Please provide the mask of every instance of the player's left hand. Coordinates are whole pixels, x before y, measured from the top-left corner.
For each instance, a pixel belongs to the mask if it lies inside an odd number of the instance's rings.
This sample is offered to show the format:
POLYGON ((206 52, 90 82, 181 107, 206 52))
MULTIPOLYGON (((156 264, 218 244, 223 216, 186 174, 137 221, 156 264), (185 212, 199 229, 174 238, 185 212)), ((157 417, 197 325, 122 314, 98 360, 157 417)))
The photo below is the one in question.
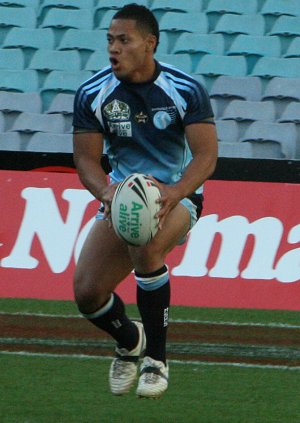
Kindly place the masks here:
POLYGON ((163 229, 164 222, 167 216, 170 212, 179 202, 182 199, 178 190, 175 185, 167 185, 157 181, 154 177, 148 176, 153 180, 160 190, 161 196, 159 200, 157 200, 161 207, 159 211, 156 216, 159 220, 159 226, 158 224, 159 229, 163 229))

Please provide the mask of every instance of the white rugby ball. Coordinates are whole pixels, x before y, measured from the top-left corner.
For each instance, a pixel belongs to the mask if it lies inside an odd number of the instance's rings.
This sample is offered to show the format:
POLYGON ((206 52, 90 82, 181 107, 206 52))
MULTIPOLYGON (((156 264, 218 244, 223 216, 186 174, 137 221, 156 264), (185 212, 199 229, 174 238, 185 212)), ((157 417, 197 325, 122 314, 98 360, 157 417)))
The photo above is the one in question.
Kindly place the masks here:
POLYGON ((156 184, 150 178, 143 174, 136 173, 127 177, 124 181, 120 183, 115 192, 111 206, 111 215, 113 227, 118 236, 129 244, 139 246, 145 245, 154 237, 158 230, 159 219, 155 217, 160 208, 160 204, 155 201, 160 198, 160 192, 156 184))

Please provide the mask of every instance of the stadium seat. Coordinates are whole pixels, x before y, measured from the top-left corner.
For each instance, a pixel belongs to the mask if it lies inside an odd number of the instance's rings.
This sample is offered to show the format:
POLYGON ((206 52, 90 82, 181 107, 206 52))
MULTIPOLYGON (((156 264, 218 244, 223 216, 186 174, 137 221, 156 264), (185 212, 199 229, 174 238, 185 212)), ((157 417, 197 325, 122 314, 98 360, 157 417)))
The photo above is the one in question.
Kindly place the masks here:
MULTIPOLYGON (((65 115, 71 115, 73 114, 73 110, 74 96, 73 94, 60 93, 56 95, 55 96, 49 106, 49 108, 44 112, 47 113, 59 113, 65 115)), ((1 100, 1 95, 0 98, 1 100)))
POLYGON ((190 55, 186 54, 156 54, 156 60, 161 61, 159 62, 170 64, 187 73, 192 73, 192 61, 190 55))
POLYGON ((67 30, 58 46, 58 50, 62 50, 75 49, 80 51, 85 50, 89 51, 90 53, 94 51, 104 49, 106 50, 107 46, 107 30, 88 30, 70 29, 67 30))
POLYGON ((0 111, 7 113, 18 112, 24 112, 24 111, 36 113, 40 113, 42 109, 41 104, 41 98, 37 92, 24 93, 4 91, 0 91, 0 111))
POLYGON ((79 71, 75 72, 59 71, 52 71, 46 78, 43 85, 40 90, 40 94, 42 98, 43 106, 43 110, 47 110, 49 107, 54 97, 59 93, 74 94, 79 87, 82 82, 93 76, 93 73, 89 71, 79 71))
POLYGON ((208 54, 203 57, 199 63, 195 72, 203 75, 214 76, 226 75, 239 77, 246 76, 247 72, 247 66, 245 57, 240 56, 232 57, 234 56, 214 55, 208 54))
POLYGON ((252 122, 261 120, 267 122, 274 122, 276 115, 275 106, 272 101, 265 102, 259 101, 233 100, 227 105, 224 111, 222 116, 219 117, 219 119, 224 120, 233 120, 238 122, 240 134, 244 133, 249 126, 252 122))
POLYGON ((257 76, 263 78, 283 77, 288 78, 295 78, 299 77, 300 65, 300 58, 279 58, 265 57, 261 57, 256 64, 253 69, 251 73, 252 76, 257 76))
POLYGON ((224 54, 224 42, 223 38, 221 34, 209 34, 187 33, 182 33, 178 38, 173 48, 172 53, 206 54, 215 54, 220 55, 224 54))
MULTIPOLYGON (((279 123, 291 123, 300 124, 300 102, 290 102, 286 107, 282 113, 278 120, 279 123)), ((300 144, 300 140, 299 139, 299 144, 300 144)), ((300 145, 299 146, 300 149, 300 145)))
POLYGON ((277 118, 279 118, 289 103, 293 101, 300 102, 300 78, 291 78, 291 79, 283 77, 273 77, 268 83, 261 98, 262 101, 272 101, 275 105, 277 118))
POLYGON ((93 29, 93 11, 90 9, 75 9, 51 8, 45 16, 41 23, 40 28, 49 28, 66 29, 70 28, 83 29, 93 29))
POLYGON ((0 49, 0 69, 20 70, 24 69, 25 62, 23 53, 21 49, 0 49))
POLYGON ((186 13, 184 14, 176 12, 168 12, 163 15, 160 21, 160 31, 176 32, 207 33, 208 31, 208 22, 207 17, 205 13, 198 12, 194 13, 186 13))
POLYGON ((234 143, 239 141, 239 129, 238 124, 236 121, 230 120, 220 120, 218 119, 214 121, 216 125, 217 137, 219 142, 234 143))
POLYGON ((268 34, 269 35, 297 36, 299 36, 300 34, 300 17, 282 16, 280 16, 275 22, 272 28, 268 34))
POLYGON ((251 143, 241 143, 237 142, 229 143, 225 142, 221 142, 219 143, 218 144, 218 153, 219 157, 236 158, 252 158, 252 148, 250 144, 251 143))
POLYGON ((31 60, 28 68, 33 69, 47 73, 51 71, 56 70, 72 71, 81 70, 81 62, 80 55, 78 51, 62 51, 41 49, 35 52, 31 60))
POLYGON ((88 71, 97 72, 101 69, 110 65, 109 59, 108 55, 106 51, 102 51, 98 50, 94 52, 93 52, 87 61, 86 65, 85 65, 84 69, 88 71))
POLYGON ((153 0, 150 9, 159 21, 161 17, 165 13, 169 12, 188 13, 201 12, 203 8, 202 0, 189 0, 188 2, 184 2, 181 0, 172 0, 172 3, 168 0, 153 0))
POLYGON ((172 51, 170 51, 171 47, 169 45, 169 41, 168 34, 165 32, 161 32, 159 36, 159 44, 157 50, 158 53, 161 54, 168 54, 172 51))
POLYGON ((293 39, 288 47, 286 53, 282 56, 285 58, 300 57, 300 37, 297 37, 293 39))
POLYGON ((111 21, 116 12, 116 10, 106 10, 108 11, 104 11, 104 15, 103 13, 100 19, 99 19, 97 15, 95 15, 95 29, 99 29, 106 30, 110 27, 111 21))
POLYGON ((208 16, 211 30, 214 29, 216 24, 222 15, 228 13, 241 15, 244 14, 256 14, 258 10, 258 5, 257 0, 253 0, 241 1, 237 2, 236 0, 210 0, 207 5, 205 10, 208 16))
POLYGON ((251 77, 247 76, 243 77, 239 77, 225 76, 225 75, 217 78, 210 92, 210 96, 213 98, 217 98, 219 97, 231 99, 239 99, 257 101, 261 100, 262 90, 262 83, 260 77, 251 77))
POLYGON ((6 130, 6 122, 4 113, 1 110, 0 113, 0 132, 5 132, 6 130))
MULTIPOLYGON (((124 5, 128 4, 128 0, 97 0, 96 3, 95 8, 96 12, 98 10, 105 10, 114 9, 115 11, 122 8, 124 5)), ((135 3, 146 6, 146 7, 149 6, 148 1, 149 0, 137 0, 135 3)))
POLYGON ((35 28, 37 25, 37 17, 35 9, 32 7, 18 7, 20 8, 10 7, 3 7, 2 5, 0 16, 0 27, 14 27, 35 28), (17 8, 17 12, 16 11, 17 8))
POLYGON ((43 1, 40 7, 39 12, 40 18, 43 19, 47 12, 52 8, 74 9, 92 9, 94 5, 94 0, 43 0, 43 1))
POLYGON ((277 17, 282 15, 299 16, 300 16, 299 0, 265 0, 260 13, 263 15, 269 15, 277 17))
POLYGON ((73 147, 72 134, 63 134, 55 133, 57 134, 50 133, 36 132, 31 136, 26 144, 26 151, 46 152, 59 153, 73 153, 73 147))
POLYGON ((255 35, 264 35, 265 31, 265 25, 264 18, 259 14, 247 14, 239 15, 230 13, 226 13, 221 16, 215 27, 211 32, 223 34, 225 41, 225 48, 228 49, 230 45, 233 40, 238 34, 255 35))
POLYGON ((9 132, 3 132, 1 133, 0 134, 0 151, 21 151, 24 149, 25 145, 21 138, 20 134, 16 132, 17 133, 9 132))
POLYGON ((56 133, 65 133, 65 122, 63 116, 60 114, 50 114, 22 112, 16 119, 10 131, 14 132, 29 133, 39 132, 56 133))
POLYGON ((28 112, 39 113, 41 112, 41 101, 40 97, 38 93, 23 93, 4 91, 0 91, 0 111, 4 113, 6 130, 10 129, 13 125, 17 117, 24 111, 28 112))
POLYGON ((1 0, 0 2, 0 6, 13 7, 31 7, 38 11, 40 0, 1 0))
POLYGON ((3 43, 2 48, 20 48, 24 49, 28 48, 36 50, 37 49, 55 49, 55 39, 53 31, 49 28, 42 29, 40 28, 20 28, 16 27, 11 29, 7 35, 3 43))
POLYGON ((280 123, 257 121, 250 125, 246 132, 241 138, 241 142, 249 142, 253 143, 253 157, 258 158, 274 158, 295 159, 297 150, 297 132, 296 125, 289 123, 280 123), (273 146, 274 153, 271 151, 270 146, 273 146), (278 158, 278 151, 282 154, 278 158))
POLYGON ((234 99, 258 101, 260 100, 262 92, 262 86, 260 78, 256 77, 233 77, 223 75, 225 76, 219 76, 215 81, 210 90, 210 95, 211 99, 217 100, 218 116, 222 115, 224 111, 226 106, 234 99))
POLYGON ((33 70, 28 70, 0 70, 0 90, 14 91, 17 92, 34 92, 38 91, 39 87, 39 82, 37 72, 33 70))
POLYGON ((251 72, 254 66, 260 57, 281 57, 281 45, 279 37, 275 36, 274 37, 266 36, 258 35, 260 36, 255 36, 240 34, 233 41, 226 54, 229 55, 242 55, 246 57, 248 66, 248 73, 252 73, 251 72))

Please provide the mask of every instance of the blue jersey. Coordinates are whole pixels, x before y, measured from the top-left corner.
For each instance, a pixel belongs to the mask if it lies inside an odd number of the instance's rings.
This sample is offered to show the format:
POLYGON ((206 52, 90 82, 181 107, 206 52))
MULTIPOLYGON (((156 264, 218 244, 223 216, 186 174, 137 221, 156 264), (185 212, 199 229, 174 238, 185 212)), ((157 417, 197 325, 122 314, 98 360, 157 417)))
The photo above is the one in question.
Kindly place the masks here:
POLYGON ((184 134, 185 126, 194 123, 199 123, 213 116, 209 97, 204 87, 188 75, 169 65, 157 62, 155 77, 151 81, 144 83, 130 83, 118 80, 115 76, 110 67, 106 67, 80 86, 75 96, 73 124, 75 128, 85 129, 92 132, 96 131, 103 133, 105 141, 105 151, 108 155, 112 171, 110 175, 113 181, 120 181, 130 174, 135 172, 149 174, 153 176, 164 183, 172 184, 179 180, 192 157, 184 134))

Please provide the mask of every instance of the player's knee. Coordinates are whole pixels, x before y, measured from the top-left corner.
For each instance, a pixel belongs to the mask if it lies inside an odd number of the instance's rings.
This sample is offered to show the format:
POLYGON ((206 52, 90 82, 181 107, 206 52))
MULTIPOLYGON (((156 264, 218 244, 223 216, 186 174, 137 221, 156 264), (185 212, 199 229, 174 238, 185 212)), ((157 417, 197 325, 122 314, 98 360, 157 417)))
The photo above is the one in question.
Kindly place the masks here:
POLYGON ((101 286, 94 281, 90 280, 89 276, 81 277, 75 274, 74 281, 74 295, 75 301, 80 312, 84 313, 88 313, 92 312, 102 306, 107 300, 110 294, 101 289, 101 286))
POLYGON ((165 264, 162 267, 153 272, 145 273, 141 273, 137 271, 135 271, 135 278, 138 285, 141 288, 145 291, 153 291, 159 289, 169 281, 169 275, 168 268, 165 264))

